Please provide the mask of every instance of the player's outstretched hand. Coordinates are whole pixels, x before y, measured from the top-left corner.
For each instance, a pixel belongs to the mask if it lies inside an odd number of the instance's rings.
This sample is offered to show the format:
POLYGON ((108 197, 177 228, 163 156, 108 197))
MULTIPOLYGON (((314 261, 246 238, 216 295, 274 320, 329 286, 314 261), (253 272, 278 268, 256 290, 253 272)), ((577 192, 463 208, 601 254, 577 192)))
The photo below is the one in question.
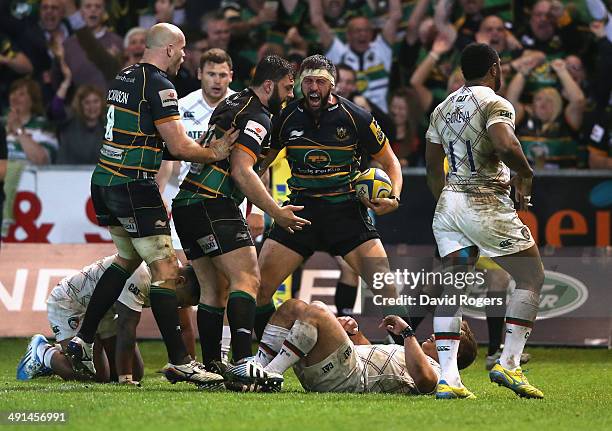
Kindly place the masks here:
POLYGON ((399 203, 396 199, 382 198, 374 198, 369 200, 361 200, 366 206, 374 211, 376 215, 383 215, 395 211, 399 207, 399 203))
POLYGON ((515 200, 518 204, 519 210, 526 210, 532 206, 531 201, 532 177, 523 177, 516 175, 506 184, 509 186, 515 186, 515 200))
POLYGON ((408 323, 406 322, 400 317, 396 315, 389 315, 384 318, 378 328, 383 328, 396 335, 400 335, 401 331, 407 327, 408 327, 408 323))
POLYGON ((356 335, 359 331, 358 324, 356 320, 352 317, 348 316, 339 316, 341 317, 337 317, 338 322, 340 323, 347 334, 352 335, 356 335))
POLYGON ((290 233, 294 233, 295 230, 302 230, 305 225, 309 225, 312 223, 305 219, 298 217, 293 213, 303 209, 303 206, 286 205, 278 209, 278 213, 273 217, 275 222, 290 233))
POLYGON ((213 155, 214 161, 224 160, 229 156, 234 146, 235 142, 239 135, 239 131, 232 127, 233 128, 228 129, 221 138, 211 140, 208 146, 212 151, 213 155))

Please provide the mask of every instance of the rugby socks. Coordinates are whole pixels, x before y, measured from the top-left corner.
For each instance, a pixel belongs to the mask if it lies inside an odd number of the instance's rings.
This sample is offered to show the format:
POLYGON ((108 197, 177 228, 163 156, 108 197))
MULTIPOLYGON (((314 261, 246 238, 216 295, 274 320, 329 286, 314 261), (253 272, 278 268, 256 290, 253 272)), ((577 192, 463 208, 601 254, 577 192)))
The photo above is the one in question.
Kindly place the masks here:
POLYGON ((506 336, 503 351, 500 360, 501 366, 510 370, 514 370, 520 366, 520 358, 527 340, 531 333, 538 309, 540 297, 539 293, 523 289, 515 289, 510 299, 506 316, 506 336))
POLYGON ((227 363, 229 359, 229 354, 231 343, 231 331, 229 325, 224 325, 222 329, 221 348, 221 358, 224 363, 227 363))
POLYGON ((434 329, 435 339, 438 357, 438 361, 441 367, 441 375, 440 380, 444 380, 449 385, 455 387, 462 387, 462 385, 457 364, 457 357, 460 340, 460 334, 462 319, 461 317, 440 317, 436 316, 433 323, 434 329))
POLYGON ((255 322, 254 327, 257 340, 261 340, 266 326, 271 317, 275 311, 275 306, 271 301, 270 303, 260 306, 256 308, 255 322))
POLYGON ((60 353, 60 349, 58 349, 55 345, 45 344, 40 344, 37 349, 36 356, 39 361, 46 367, 51 368, 51 360, 52 356, 56 353, 60 353))
POLYGON ((98 281, 92 295, 85 314, 82 325, 77 336, 87 343, 93 343, 99 322, 119 297, 126 283, 131 274, 117 264, 112 263, 104 272, 98 281))
POLYGON ((252 333, 255 317, 256 306, 255 299, 249 294, 243 291, 237 291, 230 292, 227 307, 227 315, 231 331, 232 359, 236 362, 246 357, 252 356, 251 344, 252 342, 252 333))
POLYGON ((268 324, 265 328, 256 356, 257 362, 266 367, 274 358, 277 355, 289 333, 289 329, 271 324, 268 324))
POLYGON ((162 287, 160 285, 167 282, 158 281, 151 284, 150 293, 150 300, 152 311, 166 346, 170 363, 176 365, 181 365, 189 362, 189 357, 181 335, 181 329, 177 310, 178 302, 175 290, 162 287))
POLYGON ((492 299, 491 304, 485 307, 489 339, 487 356, 490 356, 496 353, 500 348, 502 340, 502 334, 504 325, 504 321, 506 292, 505 290, 500 292, 492 291, 487 291, 487 298, 492 299))
POLYGON ((225 308, 219 307, 215 307, 200 303, 198 306, 197 317, 197 322, 202 352, 202 363, 205 365, 215 361, 221 361, 221 345, 223 325, 223 320, 225 308))
POLYGON ((357 286, 352 286, 342 282, 338 280, 336 287, 334 301, 337 311, 336 313, 338 317, 343 316, 351 316, 354 308, 357 297, 357 293, 358 289, 357 286))
POLYGON ((303 321, 296 320, 276 356, 265 368, 266 371, 282 374, 310 352, 317 342, 318 335, 318 331, 316 327, 303 321))

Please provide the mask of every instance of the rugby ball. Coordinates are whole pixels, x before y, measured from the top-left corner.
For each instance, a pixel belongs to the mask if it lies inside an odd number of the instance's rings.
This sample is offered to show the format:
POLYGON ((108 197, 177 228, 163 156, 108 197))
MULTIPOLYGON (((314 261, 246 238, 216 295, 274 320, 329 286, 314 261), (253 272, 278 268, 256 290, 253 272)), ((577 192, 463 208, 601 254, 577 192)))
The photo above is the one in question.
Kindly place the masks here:
POLYGON ((390 196, 392 189, 392 184, 390 179, 386 173, 382 169, 374 168, 369 168, 360 174, 356 181, 355 186, 356 193, 359 198, 369 200, 375 198, 384 198, 390 196))

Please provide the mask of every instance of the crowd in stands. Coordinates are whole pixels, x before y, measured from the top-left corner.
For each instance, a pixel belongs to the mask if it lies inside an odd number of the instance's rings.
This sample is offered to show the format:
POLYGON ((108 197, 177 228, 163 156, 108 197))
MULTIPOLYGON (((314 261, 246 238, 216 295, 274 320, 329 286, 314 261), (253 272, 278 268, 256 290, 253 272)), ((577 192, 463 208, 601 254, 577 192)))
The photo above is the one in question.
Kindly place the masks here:
POLYGON ((139 61, 144 51, 146 29, 158 22, 170 22, 182 28, 187 38, 185 61, 175 80, 179 98, 200 87, 197 75, 200 54, 213 46, 230 52, 235 70, 231 87, 237 91, 247 86, 257 60, 270 53, 283 55, 298 66, 303 58, 314 53, 323 53, 339 66, 336 92, 372 112, 388 135, 402 166, 424 166, 424 134, 432 108, 464 83, 458 65, 460 50, 473 41, 491 44, 500 54, 505 79, 500 93, 513 103, 516 111, 516 130, 528 159, 537 168, 612 168, 611 114, 612 58, 612 20, 610 0, 523 0, 157 0, 1 0, 0 7, 0 120, 6 132, 9 164, 6 183, 13 183, 25 166, 55 164, 95 164, 105 124, 105 93, 108 84, 120 69, 139 61))

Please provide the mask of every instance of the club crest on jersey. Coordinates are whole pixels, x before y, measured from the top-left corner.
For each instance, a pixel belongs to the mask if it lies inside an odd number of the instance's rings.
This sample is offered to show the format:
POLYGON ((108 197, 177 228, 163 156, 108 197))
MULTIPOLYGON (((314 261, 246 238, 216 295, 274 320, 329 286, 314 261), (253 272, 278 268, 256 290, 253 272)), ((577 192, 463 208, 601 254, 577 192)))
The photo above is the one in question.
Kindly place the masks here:
POLYGON ((309 151, 305 154, 304 159, 305 164, 313 168, 323 168, 327 167, 330 163, 331 159, 330 155, 325 150, 314 149, 309 151))
POLYGON ((75 330, 78 328, 80 321, 78 316, 73 316, 68 319, 68 324, 71 329, 75 330))
POLYGON ((344 127, 337 127, 336 130, 336 136, 338 140, 343 141, 347 139, 348 139, 348 130, 344 127))

